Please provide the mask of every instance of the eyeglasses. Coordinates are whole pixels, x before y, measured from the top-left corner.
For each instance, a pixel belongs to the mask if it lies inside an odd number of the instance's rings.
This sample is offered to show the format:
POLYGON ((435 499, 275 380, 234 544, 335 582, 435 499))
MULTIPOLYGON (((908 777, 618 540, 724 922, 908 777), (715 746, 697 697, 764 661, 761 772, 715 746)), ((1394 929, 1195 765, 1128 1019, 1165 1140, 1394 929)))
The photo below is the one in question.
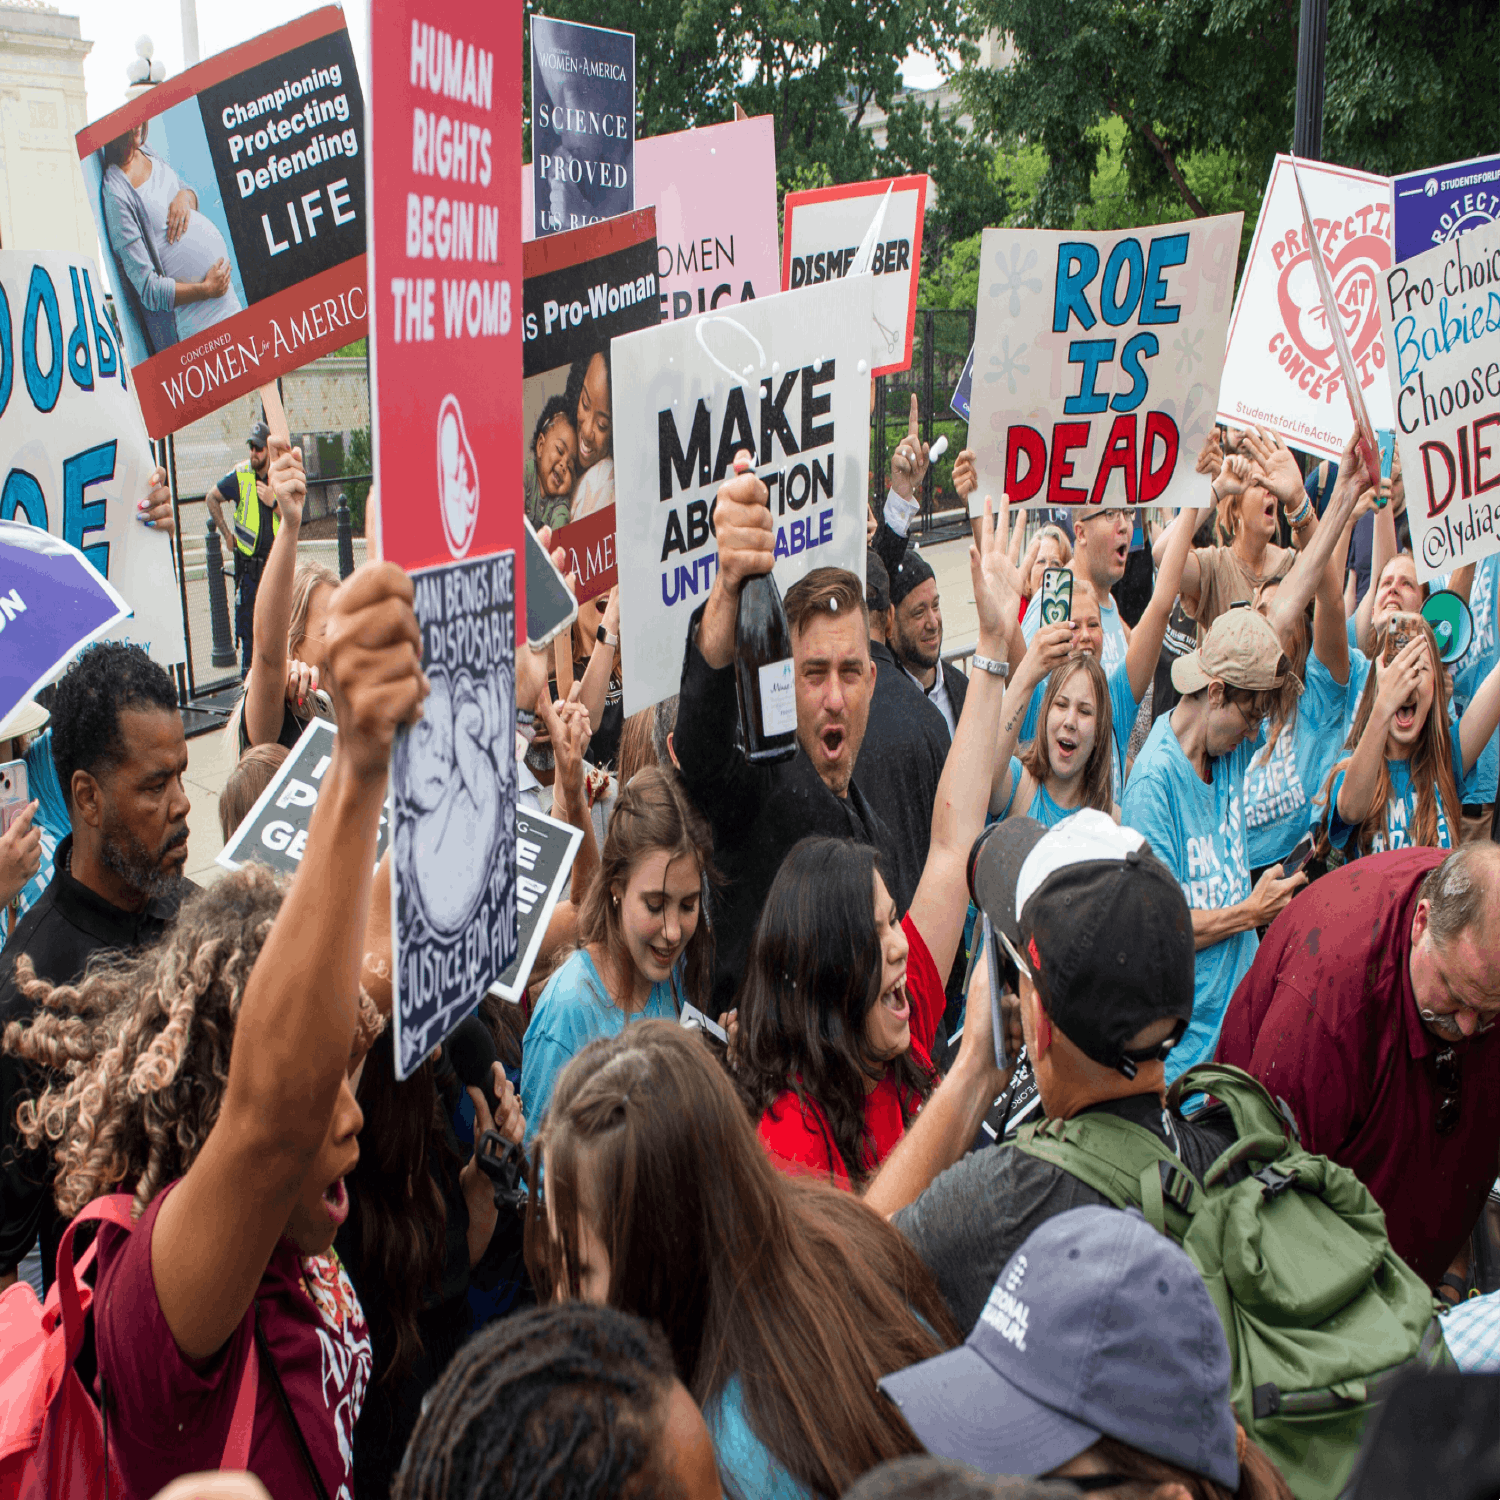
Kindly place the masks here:
POLYGON ((1436 1133, 1445 1136, 1452 1133, 1459 1123, 1461 1108, 1461 1071, 1457 1049, 1453 1046, 1444 1046, 1434 1056, 1434 1065, 1439 1093, 1435 1124, 1436 1133))
POLYGON ((1264 718, 1264 714, 1257 714, 1252 717, 1241 700, 1237 699, 1230 699, 1230 704, 1238 713, 1247 734, 1255 734, 1264 718))

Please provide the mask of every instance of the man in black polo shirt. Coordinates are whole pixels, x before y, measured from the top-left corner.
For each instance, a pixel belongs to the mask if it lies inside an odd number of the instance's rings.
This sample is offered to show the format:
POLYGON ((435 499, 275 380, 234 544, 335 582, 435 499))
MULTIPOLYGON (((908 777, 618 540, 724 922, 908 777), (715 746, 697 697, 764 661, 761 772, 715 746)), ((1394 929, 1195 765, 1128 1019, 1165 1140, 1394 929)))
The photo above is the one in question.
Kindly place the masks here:
MULTIPOLYGON (((190 886, 181 875, 187 854, 189 802, 182 779, 189 759, 172 679, 138 647, 105 642, 86 651, 59 682, 53 706, 52 753, 74 829, 56 849, 54 878, 21 920, 0 956, 0 1025, 29 1020, 35 1008, 18 986, 15 960, 24 954, 40 979, 59 985, 78 980, 96 951, 139 949, 160 938, 190 886)), ((63 1223, 50 1199, 51 1165, 45 1151, 28 1152, 16 1131, 16 1108, 36 1087, 36 1075, 20 1060, 0 1052, 0 1288, 14 1280, 17 1266, 41 1235, 44 1280, 50 1284, 63 1223)))

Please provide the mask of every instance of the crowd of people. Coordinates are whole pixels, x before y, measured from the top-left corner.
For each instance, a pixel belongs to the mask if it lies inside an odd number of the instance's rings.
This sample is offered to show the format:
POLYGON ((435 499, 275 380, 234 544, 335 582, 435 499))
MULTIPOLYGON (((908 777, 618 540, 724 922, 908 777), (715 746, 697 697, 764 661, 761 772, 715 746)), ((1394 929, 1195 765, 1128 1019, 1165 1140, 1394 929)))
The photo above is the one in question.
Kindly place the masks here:
MULTIPOLYGON (((963 669, 946 649, 937 573, 910 533, 929 459, 915 407, 871 524, 865 576, 821 566, 786 590, 798 743, 791 759, 753 765, 741 751, 734 661, 739 592, 775 560, 765 484, 737 468, 717 491, 715 582, 688 626, 678 696, 624 717, 616 594, 589 602, 554 647, 517 650, 515 754, 522 805, 578 827, 583 841, 518 1005, 489 995, 408 1079, 393 1068, 389 867, 375 858, 392 743, 428 695, 410 578, 377 560, 341 580, 297 555, 306 482, 298 449, 257 425, 249 464, 218 486, 243 570, 245 675, 218 812, 227 837, 317 714, 338 728, 295 878, 250 864, 199 891, 186 879, 187 745, 173 681, 137 647, 98 644, 0 725, 0 760, 25 759, 35 802, 0 838, 0 1285, 88 1282, 92 1336, 75 1366, 102 1413, 122 1493, 146 1500, 188 1474, 243 1468, 276 1500, 534 1496, 861 1497, 1013 1494, 1324 1500, 1344 1492, 1394 1379, 1427 1367, 1500 1368, 1500 1314, 1486 1220, 1500 1156, 1495 1024, 1500 1017, 1500 851, 1492 838, 1500 699, 1495 557, 1448 581, 1475 611, 1474 656, 1445 666, 1400 529, 1401 475, 1369 476, 1355 447, 1310 473, 1271 435, 1217 430, 1197 459, 1201 499, 1171 518, 1106 507, 1035 527, 978 490, 972 452, 953 469, 977 519, 967 561, 978 630, 963 669), (1065 619, 1042 618, 1043 577, 1072 579, 1065 619)), ((608 358, 593 355, 539 418, 526 485, 545 543, 609 459, 608 358)))

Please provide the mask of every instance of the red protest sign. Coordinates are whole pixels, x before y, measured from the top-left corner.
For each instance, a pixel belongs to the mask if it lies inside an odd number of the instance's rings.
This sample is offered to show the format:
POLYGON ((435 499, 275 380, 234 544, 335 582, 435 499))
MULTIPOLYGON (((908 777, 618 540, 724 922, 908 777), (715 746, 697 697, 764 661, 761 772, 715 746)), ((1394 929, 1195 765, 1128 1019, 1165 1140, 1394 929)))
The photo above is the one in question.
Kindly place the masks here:
MULTIPOLYGON (((522 547, 520 396, 521 377, 519 192, 521 0, 475 6, 460 0, 396 0, 372 7, 368 175, 372 410, 382 555, 410 569, 522 547)), ((520 573, 517 569, 515 609, 524 618, 520 573)))

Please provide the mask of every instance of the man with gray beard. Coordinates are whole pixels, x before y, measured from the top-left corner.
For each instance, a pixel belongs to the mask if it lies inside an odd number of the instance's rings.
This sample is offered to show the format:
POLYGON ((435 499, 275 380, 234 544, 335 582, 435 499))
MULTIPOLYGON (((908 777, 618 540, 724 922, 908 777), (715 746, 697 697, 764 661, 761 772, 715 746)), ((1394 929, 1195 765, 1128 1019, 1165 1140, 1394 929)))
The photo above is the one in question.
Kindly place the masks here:
MULTIPOLYGON (((52 709, 52 755, 72 820, 72 832, 56 849, 54 879, 17 925, 0 956, 0 1027, 30 1020, 33 1011, 16 964, 23 955, 38 978, 60 985, 79 979, 95 953, 139 949, 158 940, 191 887, 184 877, 190 804, 182 781, 189 759, 172 679, 138 647, 105 642, 86 650, 59 681, 52 709)), ((0 1052, 0 1289, 14 1281, 17 1267, 40 1235, 44 1281, 52 1281, 57 1243, 65 1226, 51 1202, 52 1168, 45 1151, 27 1151, 16 1130, 16 1108, 37 1087, 37 1078, 22 1061, 0 1052)))

